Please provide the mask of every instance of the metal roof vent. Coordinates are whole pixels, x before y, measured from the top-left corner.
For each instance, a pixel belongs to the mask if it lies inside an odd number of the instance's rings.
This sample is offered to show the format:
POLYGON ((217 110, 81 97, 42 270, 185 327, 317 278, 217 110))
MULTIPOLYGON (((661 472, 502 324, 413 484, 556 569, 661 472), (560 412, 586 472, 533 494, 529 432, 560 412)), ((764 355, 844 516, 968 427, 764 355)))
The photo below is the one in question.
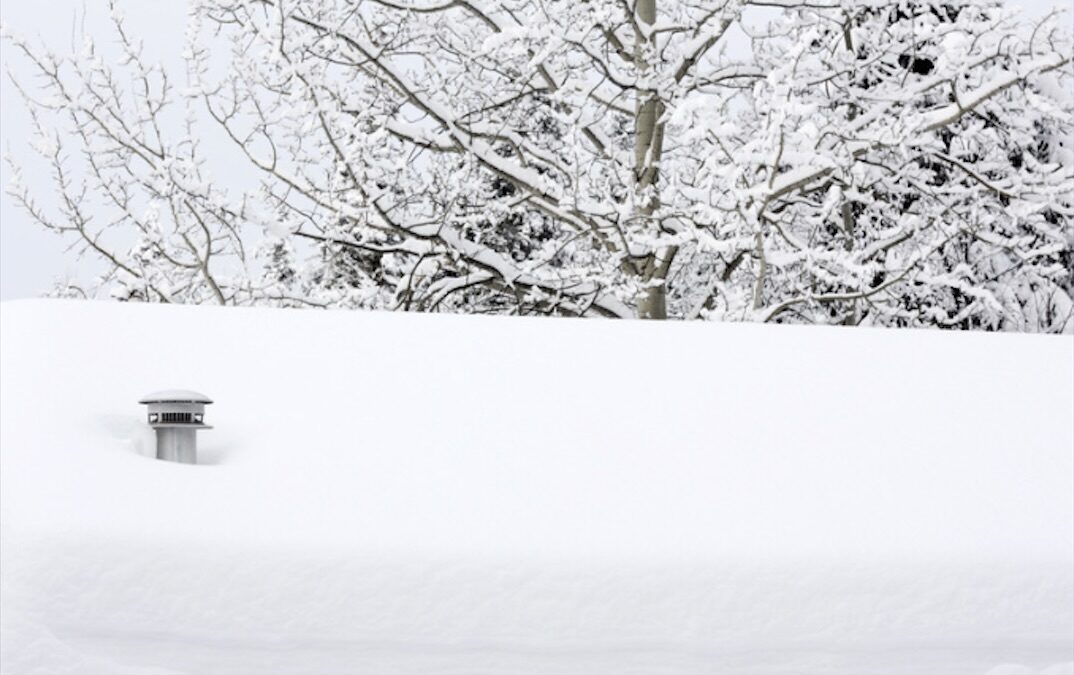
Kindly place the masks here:
POLYGON ((205 405, 213 403, 208 397, 197 392, 182 390, 167 390, 146 395, 138 402, 148 406, 147 421, 156 431, 157 446, 156 455, 158 459, 190 464, 197 464, 196 437, 196 430, 213 428, 203 423, 205 405))

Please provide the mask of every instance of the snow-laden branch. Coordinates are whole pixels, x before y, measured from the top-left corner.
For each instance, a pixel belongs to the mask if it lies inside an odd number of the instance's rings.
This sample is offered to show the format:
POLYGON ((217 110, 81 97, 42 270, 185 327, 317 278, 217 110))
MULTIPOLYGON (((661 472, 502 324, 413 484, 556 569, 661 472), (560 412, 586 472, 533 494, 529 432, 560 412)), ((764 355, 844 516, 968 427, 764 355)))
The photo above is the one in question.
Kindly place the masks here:
POLYGON ((431 0, 295 3, 272 0, 195 0, 189 32, 186 81, 144 59, 137 37, 117 22, 113 56, 92 46, 76 57, 61 57, 13 37, 8 38, 41 79, 16 78, 38 126, 33 145, 53 179, 55 200, 18 185, 8 188, 32 219, 75 240, 108 269, 96 285, 126 299, 577 315, 667 317, 1055 331, 1071 331, 1070 229, 1074 211, 1074 111, 1070 30, 1055 16, 1026 27, 999 3, 860 3, 768 0, 703 3, 657 0, 562 3, 431 0), (251 169, 247 176, 214 176, 209 169, 224 152, 251 169))

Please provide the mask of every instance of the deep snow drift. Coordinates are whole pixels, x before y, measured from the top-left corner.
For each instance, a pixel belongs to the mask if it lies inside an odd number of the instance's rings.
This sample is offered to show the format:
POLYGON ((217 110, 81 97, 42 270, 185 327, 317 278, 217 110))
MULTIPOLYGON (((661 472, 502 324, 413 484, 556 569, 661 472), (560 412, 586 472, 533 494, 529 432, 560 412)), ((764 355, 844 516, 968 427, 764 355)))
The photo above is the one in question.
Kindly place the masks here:
POLYGON ((32 301, 0 304, 0 662, 4 673, 571 673, 912 673, 1013 675, 1074 673, 1074 343, 1070 338, 855 329, 490 318, 32 301), (139 396, 163 388, 193 388, 213 397, 199 441, 203 466, 156 462, 139 396))

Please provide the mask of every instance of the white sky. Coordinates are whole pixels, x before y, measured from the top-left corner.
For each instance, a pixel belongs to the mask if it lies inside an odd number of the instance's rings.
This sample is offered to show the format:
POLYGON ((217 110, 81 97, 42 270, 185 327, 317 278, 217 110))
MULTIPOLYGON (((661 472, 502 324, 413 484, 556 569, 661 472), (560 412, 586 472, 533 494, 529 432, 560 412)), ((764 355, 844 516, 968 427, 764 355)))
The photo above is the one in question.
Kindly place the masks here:
MULTIPOLYGON (((0 194, 0 300, 38 296, 47 291, 57 279, 64 277, 84 278, 99 268, 65 250, 72 242, 44 230, 30 221, 6 194, 0 194)), ((87 33, 107 36, 107 2, 103 0, 6 0, 0 9, 0 20, 8 28, 26 37, 38 37, 59 51, 72 51, 72 42, 84 27, 87 33)), ((121 3, 130 31, 144 38, 147 56, 179 69, 186 14, 186 3, 173 0, 126 0, 121 3)), ((31 122, 23 104, 6 75, 0 82, 0 140, 4 151, 25 167, 24 178, 31 188, 40 185, 38 193, 42 202, 52 195, 46 176, 29 170, 36 158, 25 143, 31 122)), ((9 69, 18 76, 26 72, 24 62, 7 41, 0 43, 0 61, 6 74, 9 69)), ((1057 6, 1074 7, 1074 0, 1023 0, 1017 4, 1036 17, 1057 6)), ((6 187, 11 179, 7 164, 0 165, 0 184, 6 187)))

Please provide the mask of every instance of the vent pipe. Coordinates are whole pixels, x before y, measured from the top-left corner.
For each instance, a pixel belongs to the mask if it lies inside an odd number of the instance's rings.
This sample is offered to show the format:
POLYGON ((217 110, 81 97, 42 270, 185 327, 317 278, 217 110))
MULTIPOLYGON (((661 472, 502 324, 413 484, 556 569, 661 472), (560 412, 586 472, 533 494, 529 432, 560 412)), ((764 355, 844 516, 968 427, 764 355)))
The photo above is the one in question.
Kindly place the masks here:
POLYGON ((156 459, 189 464, 197 464, 196 431, 213 428, 204 423, 204 415, 205 405, 213 403, 208 397, 197 392, 182 390, 170 390, 157 392, 145 396, 138 402, 148 406, 147 421, 156 431, 156 459))

